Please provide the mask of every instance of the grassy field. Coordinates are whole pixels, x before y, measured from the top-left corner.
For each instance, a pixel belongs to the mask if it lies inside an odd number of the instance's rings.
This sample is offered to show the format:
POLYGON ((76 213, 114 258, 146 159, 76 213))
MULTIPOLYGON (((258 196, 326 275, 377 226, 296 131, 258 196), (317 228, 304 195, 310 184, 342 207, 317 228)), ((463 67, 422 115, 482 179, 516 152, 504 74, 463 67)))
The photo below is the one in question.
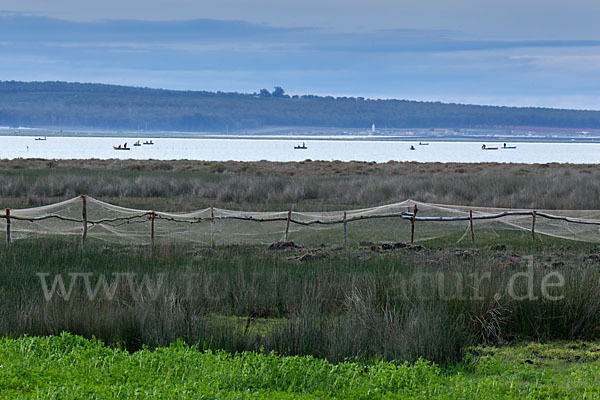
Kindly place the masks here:
MULTIPOLYGON (((343 249, 341 231, 321 245, 292 246, 271 249, 268 245, 202 247, 161 242, 154 248, 89 240, 83 249, 79 239, 31 238, 0 246, 0 351, 0 398, 82 398, 94 393, 100 398, 266 398, 389 398, 596 398, 600 349, 600 247, 593 243, 575 242, 539 236, 535 243, 527 232, 506 231, 487 236, 478 229, 475 244, 451 235, 408 246, 406 226, 401 227, 403 236, 385 244, 362 236, 343 249)), ((547 209, 600 209, 600 174, 594 166, 554 165, 444 164, 390 163, 209 163, 186 161, 68 161, 0 160, 0 206, 15 208, 46 204, 83 194, 126 206, 183 211, 214 205, 234 209, 326 210, 373 206, 411 198, 425 202, 547 209)))
POLYGON ((511 347, 470 348, 466 360, 449 368, 442 368, 422 360, 409 364, 378 361, 369 365, 350 361, 334 364, 310 357, 288 357, 275 354, 203 352, 179 342, 168 347, 152 351, 145 349, 132 354, 118 349, 104 347, 101 343, 64 334, 59 337, 8 339, 0 340, 0 398, 15 399, 59 398, 63 399, 106 398, 127 399, 131 398, 182 399, 213 398, 244 399, 270 398, 279 399, 371 399, 376 398, 446 399, 467 398, 490 399, 506 398, 515 399, 591 399, 600 397, 597 381, 600 368, 600 344, 586 342, 546 344, 529 343, 511 347))
POLYGON ((242 351, 274 351, 287 355, 309 355, 338 362, 351 358, 369 362, 375 359, 413 361, 421 357, 444 365, 462 360, 464 347, 479 344, 498 344, 523 340, 594 340, 600 338, 600 254, 594 244, 547 241, 533 248, 518 241, 468 248, 456 248, 410 245, 379 245, 351 248, 287 248, 272 251, 265 246, 242 246, 211 249, 166 245, 152 252, 146 247, 131 247, 88 243, 82 251, 79 241, 20 240, 0 253, 0 336, 53 335, 66 331, 135 351, 145 346, 163 347, 179 339, 213 350, 242 351))

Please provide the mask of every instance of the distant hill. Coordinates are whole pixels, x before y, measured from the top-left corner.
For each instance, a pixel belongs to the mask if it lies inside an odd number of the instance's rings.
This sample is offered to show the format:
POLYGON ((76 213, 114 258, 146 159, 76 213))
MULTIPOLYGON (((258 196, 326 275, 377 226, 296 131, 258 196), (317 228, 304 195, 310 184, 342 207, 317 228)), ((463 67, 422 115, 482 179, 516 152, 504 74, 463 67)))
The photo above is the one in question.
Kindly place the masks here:
POLYGON ((26 82, 0 81, 0 126, 61 127, 197 131, 206 130, 217 131, 251 129, 272 126, 310 126, 356 128, 369 128, 374 121, 380 128, 454 128, 516 126, 528 126, 591 129, 600 129, 600 111, 593 111, 465 105, 401 100, 374 100, 361 98, 306 96, 287 96, 281 87, 271 91, 264 89, 258 93, 250 94, 195 91, 177 91, 98 84, 55 82, 26 82))

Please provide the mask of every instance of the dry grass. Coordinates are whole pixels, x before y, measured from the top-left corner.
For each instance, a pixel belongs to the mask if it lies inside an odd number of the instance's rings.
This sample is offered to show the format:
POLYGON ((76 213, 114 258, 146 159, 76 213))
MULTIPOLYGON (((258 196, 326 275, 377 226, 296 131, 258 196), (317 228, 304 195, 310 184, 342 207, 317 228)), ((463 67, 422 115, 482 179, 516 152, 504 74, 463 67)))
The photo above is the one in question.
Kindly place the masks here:
POLYGON ((0 159, 0 171, 31 169, 37 170, 44 169, 74 169, 116 171, 189 171, 229 175, 312 176, 391 175, 449 173, 463 174, 484 171, 504 171, 508 170, 516 174, 527 174, 533 171, 540 170, 572 169, 593 171, 596 166, 585 164, 572 165, 555 163, 547 164, 512 164, 490 163, 434 163, 400 162, 391 161, 383 163, 356 161, 345 162, 339 161, 315 161, 307 160, 299 162, 281 162, 259 161, 255 162, 175 160, 127 160, 111 159, 105 160, 91 159, 54 160, 38 159, 0 159))
POLYGON ((235 162, 104 160, 0 160, 0 195, 4 200, 2 206, 36 206, 85 193, 92 196, 126 205, 151 205, 165 209, 190 209, 212 205, 232 208, 287 209, 291 206, 306 209, 327 209, 345 207, 371 206, 411 199, 435 203, 522 208, 553 209, 600 209, 600 172, 595 165, 542 164, 538 165, 512 164, 475 164, 339 162, 235 162))

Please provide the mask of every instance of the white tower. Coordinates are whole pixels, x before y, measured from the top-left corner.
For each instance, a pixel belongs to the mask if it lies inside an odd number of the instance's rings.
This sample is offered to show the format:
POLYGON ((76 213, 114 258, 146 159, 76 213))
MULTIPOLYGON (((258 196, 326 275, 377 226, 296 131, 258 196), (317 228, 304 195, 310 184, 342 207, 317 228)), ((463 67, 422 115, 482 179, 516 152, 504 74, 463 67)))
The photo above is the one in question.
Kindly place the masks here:
POLYGON ((371 132, 373 132, 374 134, 375 130, 375 124, 373 123, 371 128, 371 132))

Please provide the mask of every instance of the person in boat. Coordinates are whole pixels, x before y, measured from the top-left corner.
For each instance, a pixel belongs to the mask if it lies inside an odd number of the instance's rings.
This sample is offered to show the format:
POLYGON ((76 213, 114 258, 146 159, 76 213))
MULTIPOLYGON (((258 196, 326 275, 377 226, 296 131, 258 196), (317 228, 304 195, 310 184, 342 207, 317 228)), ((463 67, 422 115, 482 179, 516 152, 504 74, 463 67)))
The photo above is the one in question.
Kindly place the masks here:
POLYGON ((481 148, 484 149, 486 149, 486 145, 484 143, 481 148))
POLYGON ((415 150, 415 147, 412 145, 411 144, 410 150, 415 150))
POLYGON ((121 144, 120 144, 116 147, 120 149, 121 148, 121 144))
POLYGON ((419 145, 422 145, 422 142, 420 140, 419 145))
POLYGON ((504 143, 503 146, 505 149, 507 147, 506 143, 504 143))

